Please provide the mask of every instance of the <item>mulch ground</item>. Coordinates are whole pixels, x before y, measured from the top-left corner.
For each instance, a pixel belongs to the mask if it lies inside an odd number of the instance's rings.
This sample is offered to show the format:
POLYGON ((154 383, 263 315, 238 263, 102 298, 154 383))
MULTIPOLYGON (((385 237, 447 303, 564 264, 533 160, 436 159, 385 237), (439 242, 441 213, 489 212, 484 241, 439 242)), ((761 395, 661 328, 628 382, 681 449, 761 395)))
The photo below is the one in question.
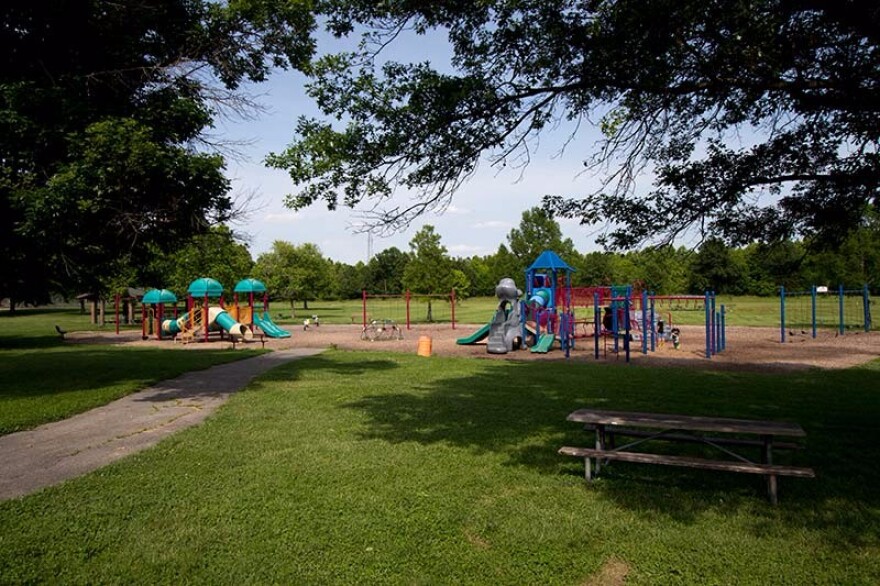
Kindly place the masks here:
MULTIPOLYGON (((829 331, 820 331, 816 339, 803 335, 788 336, 785 344, 779 342, 779 330, 775 328, 729 327, 726 336, 727 346, 725 351, 709 359, 705 358, 705 330, 698 326, 682 326, 681 347, 675 350, 670 343, 662 344, 653 352, 642 354, 640 342, 633 343, 630 360, 634 365, 768 371, 786 371, 816 368, 832 369, 856 366, 880 357, 880 332, 849 332, 841 336, 829 331)), ((305 330, 301 327, 285 326, 293 335, 288 339, 270 339, 265 346, 273 349, 333 347, 348 350, 378 350, 416 354, 420 337, 431 337, 433 355, 466 357, 500 360, 567 360, 558 348, 546 354, 534 354, 528 351, 518 351, 503 355, 492 355, 487 353, 485 344, 457 346, 456 339, 469 335, 481 326, 458 324, 454 331, 449 324, 413 326, 410 330, 403 329, 403 340, 370 341, 361 339, 360 325, 323 325, 305 330)), ((67 335, 70 343, 116 343, 134 346, 159 346, 191 351, 210 348, 232 347, 228 341, 213 340, 207 343, 178 344, 171 341, 141 340, 139 332, 127 332, 119 335, 89 332, 78 332, 67 335)), ((596 362, 592 338, 576 339, 576 346, 568 360, 596 362)), ((606 353, 604 341, 600 346, 599 362, 611 364, 626 364, 624 353, 614 353, 609 342, 606 353)), ((237 348, 260 346, 258 344, 237 344, 237 348)))

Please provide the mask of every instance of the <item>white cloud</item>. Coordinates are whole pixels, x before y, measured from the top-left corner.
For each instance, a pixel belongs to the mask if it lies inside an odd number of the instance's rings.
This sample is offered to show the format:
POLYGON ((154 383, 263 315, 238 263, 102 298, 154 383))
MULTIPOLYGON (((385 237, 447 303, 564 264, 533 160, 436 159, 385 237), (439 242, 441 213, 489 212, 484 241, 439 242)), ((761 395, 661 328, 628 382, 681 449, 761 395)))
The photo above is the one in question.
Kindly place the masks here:
POLYGON ((294 212, 283 212, 281 213, 269 213, 264 216, 263 220, 268 223, 281 224, 289 224, 299 222, 303 220, 303 216, 294 212))
POLYGON ((465 215, 471 213, 471 210, 466 208, 462 208, 454 205, 450 205, 444 209, 444 214, 457 215, 465 215))
POLYGON ((455 244, 447 247, 448 251, 456 255, 464 255, 462 256, 481 254, 489 254, 485 247, 465 244, 455 244))
POLYGON ((497 220, 488 220, 490 221, 479 222, 471 225, 474 228, 480 229, 491 228, 510 228, 514 226, 509 222, 497 220))

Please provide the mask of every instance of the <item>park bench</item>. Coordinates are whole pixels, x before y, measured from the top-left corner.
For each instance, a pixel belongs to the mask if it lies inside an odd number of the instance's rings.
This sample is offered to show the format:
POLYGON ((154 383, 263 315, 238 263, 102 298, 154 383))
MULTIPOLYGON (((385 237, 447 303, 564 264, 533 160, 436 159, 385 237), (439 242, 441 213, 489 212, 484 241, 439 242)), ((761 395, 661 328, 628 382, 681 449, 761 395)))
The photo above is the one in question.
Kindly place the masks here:
POLYGON ((804 438, 806 434, 799 425, 791 423, 679 415, 581 409, 570 414, 567 420, 584 423, 586 430, 595 433, 595 448, 564 446, 557 452, 562 455, 583 458, 585 463, 585 479, 591 482, 603 463, 614 461, 671 466, 762 475, 767 479, 768 498, 773 505, 778 502, 777 477, 782 476, 805 478, 816 477, 812 468, 773 464, 773 449, 797 449, 800 445, 790 442, 775 442, 776 437, 804 438), (709 445, 733 459, 723 460, 633 451, 635 447, 657 440, 676 442, 691 442, 709 445), (733 451, 733 448, 759 447, 762 461, 756 462, 741 454, 733 451), (619 447, 615 446, 617 436, 640 438, 619 447), (758 437, 726 437, 720 434, 732 434, 758 437))
MULTIPOLYGON (((265 345, 268 340, 264 333, 260 333, 255 335, 254 341, 261 342, 261 349, 265 349, 265 345)), ((230 339, 232 346, 232 350, 236 350, 236 346, 239 341, 236 337, 231 336, 230 339)))

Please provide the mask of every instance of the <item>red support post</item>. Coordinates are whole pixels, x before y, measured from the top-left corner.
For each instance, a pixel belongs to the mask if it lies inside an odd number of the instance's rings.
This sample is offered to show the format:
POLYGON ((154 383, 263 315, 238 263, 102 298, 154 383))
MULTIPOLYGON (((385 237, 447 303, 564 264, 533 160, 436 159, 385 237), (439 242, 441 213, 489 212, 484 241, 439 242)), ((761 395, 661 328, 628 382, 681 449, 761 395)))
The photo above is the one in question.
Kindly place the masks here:
POLYGON ((410 308, 411 294, 410 290, 407 290, 405 295, 406 305, 406 325, 408 331, 411 327, 410 308))
POLYGON ((366 329, 367 325, 367 293, 365 289, 362 289, 362 314, 363 328, 366 329))
POLYGON ((451 291, 451 315, 452 329, 454 330, 456 329, 455 314, 455 301, 456 299, 454 287, 451 291))
POLYGON ((146 317, 147 315, 146 304, 142 303, 142 340, 146 340, 148 336, 146 330, 146 317))

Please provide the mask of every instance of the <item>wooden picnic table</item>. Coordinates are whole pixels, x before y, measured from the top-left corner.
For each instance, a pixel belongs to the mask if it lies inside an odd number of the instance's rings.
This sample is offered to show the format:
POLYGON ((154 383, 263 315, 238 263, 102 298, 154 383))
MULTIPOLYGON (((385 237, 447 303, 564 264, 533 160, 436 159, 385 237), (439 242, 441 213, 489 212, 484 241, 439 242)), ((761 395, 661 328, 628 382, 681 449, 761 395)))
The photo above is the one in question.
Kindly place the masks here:
POLYGON ((599 473, 602 464, 614 460, 764 475, 767 480, 768 495, 771 503, 777 504, 777 476, 814 477, 816 473, 810 468, 779 465, 773 462, 773 449, 797 449, 800 445, 787 440, 807 437, 805 431, 796 423, 658 413, 580 409, 569 414, 567 420, 584 424, 586 430, 595 432, 595 448, 563 446, 559 454, 585 458, 585 478, 590 482, 594 475, 590 461, 595 459, 595 474, 599 473), (631 449, 656 440, 705 444, 726 455, 728 459, 719 460, 636 451, 631 449), (755 461, 742 453, 742 448, 760 447, 760 461, 755 461), (620 446, 616 446, 618 436, 637 438, 620 446))

